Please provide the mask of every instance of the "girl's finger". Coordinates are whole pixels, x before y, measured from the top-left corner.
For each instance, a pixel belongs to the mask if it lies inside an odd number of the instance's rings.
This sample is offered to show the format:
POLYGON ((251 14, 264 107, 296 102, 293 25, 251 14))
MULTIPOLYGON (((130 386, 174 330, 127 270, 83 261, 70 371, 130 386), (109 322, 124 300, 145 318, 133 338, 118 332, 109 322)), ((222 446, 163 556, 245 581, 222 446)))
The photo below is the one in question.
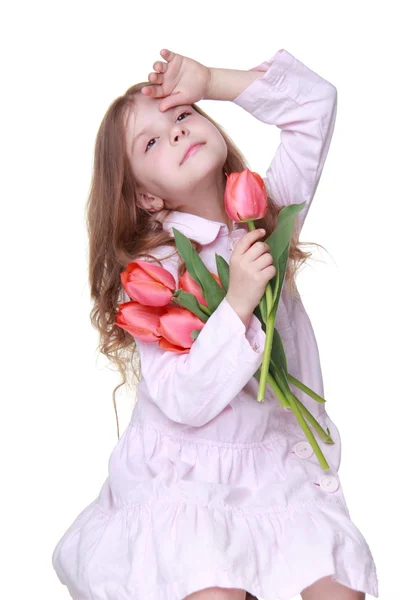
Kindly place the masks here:
POLYGON ((153 97, 155 96, 154 91, 154 86, 143 86, 145 87, 141 88, 141 93, 144 95, 151 97, 151 96, 153 97))
POLYGON ((160 61, 156 61, 153 65, 153 70, 157 72, 164 73, 166 70, 168 65, 167 64, 160 61))
POLYGON ((173 59, 175 55, 175 54, 167 49, 162 49, 160 52, 161 56, 163 56, 163 58, 169 61, 173 59))
POLYGON ((151 83, 162 83, 163 79, 163 74, 161 73, 150 73, 148 78, 151 83))
POLYGON ((157 85, 151 86, 151 94, 153 98, 161 98, 166 96, 166 94, 161 84, 157 85))
MULTIPOLYGON (((163 112, 175 106, 178 106, 185 103, 185 98, 183 94, 179 92, 179 93, 172 94, 165 96, 165 100, 160 102, 159 105, 159 109, 162 113, 163 112)), ((159 97, 162 97, 161 93, 159 97)))

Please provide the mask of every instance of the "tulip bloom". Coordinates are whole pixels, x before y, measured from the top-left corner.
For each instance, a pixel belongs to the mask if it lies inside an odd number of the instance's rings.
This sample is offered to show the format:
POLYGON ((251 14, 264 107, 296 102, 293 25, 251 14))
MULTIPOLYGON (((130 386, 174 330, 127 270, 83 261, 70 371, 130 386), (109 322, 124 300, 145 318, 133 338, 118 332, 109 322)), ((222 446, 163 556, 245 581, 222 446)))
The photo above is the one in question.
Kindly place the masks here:
POLYGON ((268 208, 267 195, 266 188, 263 180, 258 173, 246 169, 241 172, 234 172, 227 176, 226 186, 224 196, 225 209, 230 219, 236 222, 249 222, 263 218, 267 212, 268 208))
MULTIPOLYGON (((187 353, 205 323, 186 308, 170 305, 177 291, 174 277, 171 273, 162 267, 138 259, 129 263, 120 276, 123 288, 133 301, 120 304, 119 311, 116 316, 116 324, 130 333, 138 339, 147 342, 157 342, 161 348, 178 353, 187 353)), ((207 303, 202 294, 200 285, 186 272, 180 277, 178 287, 194 296, 201 306, 207 307, 207 303)), ((222 288, 218 275, 212 274, 212 276, 222 288)))
POLYGON ((201 330, 204 326, 204 322, 188 310, 181 307, 167 306, 163 314, 160 318, 160 323, 157 331, 160 336, 159 345, 163 349, 179 353, 188 353, 196 338, 192 336, 192 332, 196 330, 201 330))
POLYGON ((127 265, 125 269, 120 275, 122 285, 128 296, 133 300, 147 306, 159 307, 167 305, 170 301, 173 295, 176 285, 175 279, 171 273, 162 267, 143 260, 137 259, 127 265))
POLYGON ((116 324, 123 329, 129 332, 130 334, 143 341, 152 343, 158 341, 160 337, 158 330, 160 323, 160 318, 164 311, 162 307, 149 307, 134 301, 132 302, 126 302, 119 305, 119 310, 116 315, 116 324))

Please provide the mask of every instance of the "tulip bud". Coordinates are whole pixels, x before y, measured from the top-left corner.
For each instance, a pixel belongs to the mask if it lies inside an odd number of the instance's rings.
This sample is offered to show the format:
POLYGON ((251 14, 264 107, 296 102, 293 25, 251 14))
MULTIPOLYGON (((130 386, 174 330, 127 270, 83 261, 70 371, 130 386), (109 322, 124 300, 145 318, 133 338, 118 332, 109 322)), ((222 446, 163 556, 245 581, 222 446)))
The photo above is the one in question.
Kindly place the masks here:
POLYGON ((184 353, 188 352, 194 341, 190 334, 195 330, 201 330, 205 323, 190 311, 185 308, 179 307, 167 306, 160 318, 160 323, 156 333, 162 338, 159 341, 159 347, 180 353, 184 353))
POLYGON ((224 196, 224 203, 226 212, 232 221, 236 222, 251 221, 257 220, 263 218, 268 211, 267 193, 264 181, 258 173, 245 169, 244 171, 231 173, 227 178, 224 196))
POLYGON ((119 305, 119 310, 116 315, 115 321, 117 326, 125 330, 138 339, 147 342, 155 342, 159 340, 160 336, 157 330, 160 323, 160 318, 165 309, 158 307, 152 307, 144 306, 137 302, 126 302, 119 305))
POLYGON ((156 307, 165 306, 170 302, 176 287, 176 283, 172 274, 167 270, 162 267, 146 261, 137 259, 128 264, 124 271, 120 275, 121 282, 124 289, 130 298, 135 301, 139 302, 143 305, 156 307))

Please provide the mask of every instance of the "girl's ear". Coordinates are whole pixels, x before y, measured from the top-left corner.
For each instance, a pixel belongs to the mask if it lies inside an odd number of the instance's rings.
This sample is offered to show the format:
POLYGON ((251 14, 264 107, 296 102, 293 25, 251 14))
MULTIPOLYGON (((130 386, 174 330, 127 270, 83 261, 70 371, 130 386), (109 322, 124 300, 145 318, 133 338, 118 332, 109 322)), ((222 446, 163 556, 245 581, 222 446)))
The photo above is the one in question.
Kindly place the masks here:
POLYGON ((139 199, 138 201, 141 207, 150 212, 155 212, 160 210, 164 207, 164 202, 162 198, 156 196, 152 196, 144 192, 139 192, 139 199))

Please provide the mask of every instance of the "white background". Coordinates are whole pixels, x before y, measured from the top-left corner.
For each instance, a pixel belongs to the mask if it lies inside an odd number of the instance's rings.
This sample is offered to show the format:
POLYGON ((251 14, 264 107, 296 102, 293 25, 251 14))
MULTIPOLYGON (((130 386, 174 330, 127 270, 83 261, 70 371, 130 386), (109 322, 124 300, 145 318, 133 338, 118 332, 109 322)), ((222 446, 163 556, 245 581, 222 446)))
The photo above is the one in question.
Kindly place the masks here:
MULTIPOLYGON (((119 374, 110 370, 105 359, 96 353, 98 335, 89 322, 90 302, 87 275, 87 242, 84 214, 91 174, 95 135, 110 102, 135 82, 147 80, 162 47, 191 57, 208 66, 245 70, 261 63, 282 47, 338 88, 338 114, 329 155, 300 239, 321 243, 329 253, 314 250, 314 259, 298 275, 298 287, 315 329, 320 351, 328 413, 340 430, 342 443, 341 479, 352 518, 370 545, 377 567, 382 600, 398 599, 399 520, 398 516, 399 396, 398 306, 399 138, 399 50, 394 3, 336 2, 201 2, 76 2, 19 2, 1 12, 2 88, 1 96, 2 236, 2 450, 2 546, 6 553, 0 592, 7 600, 25 598, 64 600, 70 597, 52 569, 51 556, 55 544, 80 511, 96 497, 107 475, 108 458, 118 439, 111 391, 119 383, 119 374)), ((253 170, 264 175, 279 143, 279 130, 254 119, 241 108, 225 101, 202 101, 198 104, 222 125, 245 154, 253 170)), ((128 423, 135 396, 121 392, 117 395, 120 436, 128 423)))

